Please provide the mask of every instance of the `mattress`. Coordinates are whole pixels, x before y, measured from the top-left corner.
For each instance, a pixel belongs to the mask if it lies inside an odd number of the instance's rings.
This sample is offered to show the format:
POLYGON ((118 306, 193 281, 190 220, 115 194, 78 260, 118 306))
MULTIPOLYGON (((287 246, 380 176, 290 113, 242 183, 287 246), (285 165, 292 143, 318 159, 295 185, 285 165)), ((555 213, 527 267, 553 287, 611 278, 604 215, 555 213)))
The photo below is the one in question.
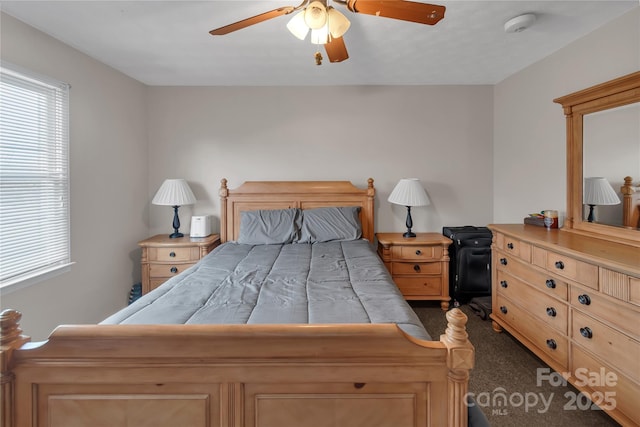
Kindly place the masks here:
POLYGON ((192 267, 167 281, 132 304, 104 320, 102 324, 275 324, 386 323, 396 323, 405 332, 417 338, 430 340, 431 338, 392 280, 384 265, 367 240, 352 240, 309 244, 303 243, 276 245, 251 245, 228 242, 219 246, 192 267))

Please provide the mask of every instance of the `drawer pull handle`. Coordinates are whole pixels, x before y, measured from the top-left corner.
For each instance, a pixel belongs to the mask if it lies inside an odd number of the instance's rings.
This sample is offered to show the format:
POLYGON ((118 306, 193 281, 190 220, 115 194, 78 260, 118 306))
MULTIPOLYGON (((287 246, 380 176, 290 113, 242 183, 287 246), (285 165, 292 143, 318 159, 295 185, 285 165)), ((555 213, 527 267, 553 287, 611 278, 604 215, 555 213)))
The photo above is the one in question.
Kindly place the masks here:
POLYGON ((506 258, 500 258, 500 262, 501 264, 506 266, 507 264, 508 263, 506 258))
POLYGON ((172 268, 171 266, 170 272, 173 273, 177 273, 178 270, 177 267, 173 266, 172 268))
POLYGON ((501 305, 500 310, 503 314, 507 314, 508 311, 506 306, 502 306, 501 305))
POLYGON ((422 251, 418 249, 418 250, 415 251, 415 254, 419 256, 422 255, 422 251))
POLYGON ((420 269, 420 265, 416 264, 417 265, 414 265, 413 269, 415 270, 413 271, 420 272, 421 268, 420 269))
POLYGON ((555 267, 558 269, 563 270, 564 268, 564 263, 561 261, 556 261, 555 263, 555 267))
POLYGON ((556 288, 556 284, 554 280, 552 279, 548 279, 547 278, 546 283, 547 288, 554 289, 556 288))
POLYGON ((176 253, 172 251, 172 252, 169 253, 169 256, 173 258, 174 257, 176 257, 176 253))
POLYGON ((500 283, 501 287, 503 288, 507 288, 508 286, 508 284, 506 280, 502 280, 500 283))
POLYGON ((581 335, 585 338, 590 339, 593 337, 593 333, 591 329, 588 327, 584 327, 580 328, 580 330, 581 335))
POLYGON ((514 247, 513 243, 508 243, 507 246, 507 248, 511 250, 515 248, 514 247))
POLYGON ((578 296, 578 300, 580 304, 586 305, 590 305, 591 301, 589 295, 586 294, 582 294, 578 296))
POLYGON ((547 315, 551 317, 555 317, 557 313, 556 314, 556 309, 553 307, 547 307, 546 310, 547 315))
POLYGON ((551 349, 554 350, 557 348, 557 344, 555 340, 553 339, 547 339, 546 342, 547 346, 551 349))

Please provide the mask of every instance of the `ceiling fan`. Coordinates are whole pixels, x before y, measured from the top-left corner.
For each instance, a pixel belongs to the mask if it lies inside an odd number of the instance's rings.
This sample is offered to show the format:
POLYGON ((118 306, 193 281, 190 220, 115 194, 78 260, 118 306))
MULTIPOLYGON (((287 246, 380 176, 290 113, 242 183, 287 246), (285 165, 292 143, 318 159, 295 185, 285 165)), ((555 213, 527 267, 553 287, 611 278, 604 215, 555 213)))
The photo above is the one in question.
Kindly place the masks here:
MULTIPOLYGON (((343 5, 351 12, 376 16, 429 25, 434 25, 444 18, 445 6, 401 0, 303 0, 299 6, 287 6, 278 8, 210 31, 211 35, 217 36, 226 34, 284 15, 299 11, 287 24, 287 28, 299 39, 304 40, 310 30, 312 44, 323 44, 330 62, 341 62, 349 58, 343 36, 351 25, 346 17, 331 6, 330 2, 343 5)), ((317 51, 315 55, 316 64, 320 65, 322 61, 322 55, 317 51)))

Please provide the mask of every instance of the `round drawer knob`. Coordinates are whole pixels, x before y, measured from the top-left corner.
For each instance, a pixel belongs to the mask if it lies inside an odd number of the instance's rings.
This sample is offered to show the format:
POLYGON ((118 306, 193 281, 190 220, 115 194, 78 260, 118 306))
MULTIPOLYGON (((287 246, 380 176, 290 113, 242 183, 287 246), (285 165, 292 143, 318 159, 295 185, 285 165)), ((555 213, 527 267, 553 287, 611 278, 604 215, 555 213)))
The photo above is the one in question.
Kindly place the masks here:
POLYGON ((558 269, 563 270, 564 268, 564 263, 561 261, 556 261, 555 263, 555 267, 558 269))
POLYGON ((513 243, 508 243, 507 246, 507 248, 512 250, 513 248, 514 250, 514 246, 513 243))
POLYGON ((501 305, 500 310, 503 314, 507 314, 508 311, 506 306, 502 306, 501 305))
POLYGON ((582 294, 578 296, 578 300, 580 304, 586 305, 590 305, 591 301, 589 295, 586 294, 582 294))
POLYGON ((555 317, 557 313, 555 308, 553 307, 547 307, 546 310, 547 315, 551 317, 555 317))
POLYGON ((418 249, 418 250, 415 251, 415 254, 419 256, 420 255, 422 254, 422 251, 418 249))
POLYGON ((172 252, 169 253, 169 256, 172 257, 176 257, 176 253, 172 251, 172 252))
POLYGON ((507 288, 508 286, 508 284, 506 280, 502 280, 500 283, 501 287, 503 288, 507 288))
POLYGON ((508 263, 506 258, 500 258, 500 264, 501 264, 506 266, 508 263))
POLYGON ((178 270, 177 267, 173 266, 172 268, 171 266, 170 272, 173 273, 177 273, 178 270))
POLYGON ((554 280, 552 279, 548 279, 547 278, 546 283, 547 288, 554 289, 556 288, 556 284, 554 280))
POLYGON ((548 339, 546 340, 546 344, 550 349, 554 350, 557 348, 557 344, 555 340, 553 339, 548 339))
POLYGON ((417 265, 414 265, 413 269, 415 270, 413 271, 420 272, 421 268, 420 269, 420 265, 416 264, 417 265))
POLYGON ((580 330, 581 335, 585 338, 590 339, 593 337, 593 333, 591 329, 588 327, 584 327, 580 328, 580 330))

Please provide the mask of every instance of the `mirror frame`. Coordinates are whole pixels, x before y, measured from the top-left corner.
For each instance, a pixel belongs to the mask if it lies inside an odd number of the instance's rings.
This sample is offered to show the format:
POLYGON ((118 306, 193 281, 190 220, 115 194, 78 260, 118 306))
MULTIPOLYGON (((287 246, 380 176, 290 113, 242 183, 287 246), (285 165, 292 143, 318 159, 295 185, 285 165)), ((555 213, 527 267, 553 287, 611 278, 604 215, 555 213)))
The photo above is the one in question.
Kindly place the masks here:
MULTIPOLYGON (((610 109, 634 103, 640 102, 640 70, 613 80, 555 99, 554 102, 562 105, 566 119, 567 157, 567 212, 563 229, 571 231, 594 235, 603 239, 640 246, 640 230, 588 222, 583 220, 583 120, 585 115, 610 109)), ((621 171, 621 179, 630 173, 621 171)), ((634 176, 633 180, 639 180, 640 176, 634 176)))

